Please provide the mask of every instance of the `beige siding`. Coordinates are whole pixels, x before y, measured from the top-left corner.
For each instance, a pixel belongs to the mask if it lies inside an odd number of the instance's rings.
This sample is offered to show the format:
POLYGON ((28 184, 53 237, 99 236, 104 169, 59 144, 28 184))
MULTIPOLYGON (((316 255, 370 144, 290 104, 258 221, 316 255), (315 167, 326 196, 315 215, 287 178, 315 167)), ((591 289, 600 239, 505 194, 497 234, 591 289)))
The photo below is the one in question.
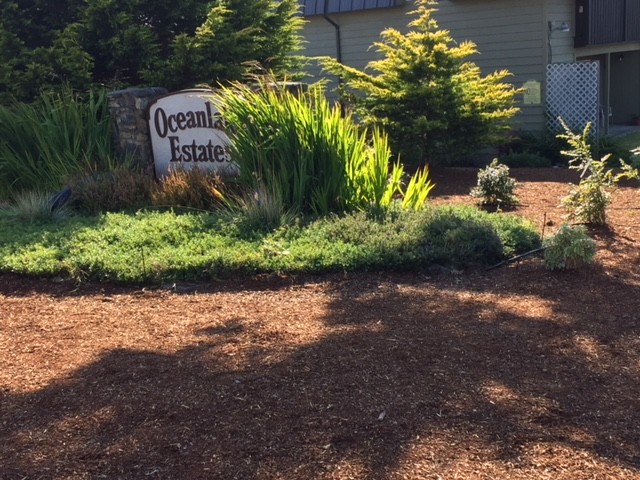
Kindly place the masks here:
POLYGON ((574 0, 548 0, 546 17, 548 22, 568 22, 570 30, 567 32, 557 31, 549 32, 548 43, 550 48, 548 50, 548 63, 565 63, 575 61, 574 39, 575 31, 574 0))
MULTIPOLYGON (((441 27, 449 29, 454 39, 458 41, 470 40, 477 44, 480 53, 471 59, 481 67, 484 73, 490 73, 496 70, 507 69, 514 75, 509 80, 519 87, 527 80, 534 80, 543 84, 547 59, 547 16, 562 15, 562 9, 545 11, 547 1, 558 5, 572 2, 567 0, 440 0, 436 17, 441 27)), ((379 39, 379 34, 384 28, 393 27, 406 32, 406 24, 410 18, 405 14, 414 8, 410 1, 408 6, 390 9, 335 15, 330 18, 340 26, 343 63, 362 69, 369 61, 376 59, 376 51, 369 47, 379 39)), ((306 54, 311 56, 320 55, 336 56, 335 29, 329 22, 321 17, 311 17, 305 29, 305 35, 308 41, 306 54)), ((544 106, 520 106, 521 112, 514 122, 514 127, 540 131, 544 125, 544 106)), ((314 74, 318 75, 318 69, 310 69, 314 74)))
MULTIPOLYGON (((377 58, 375 51, 370 45, 380 40, 380 32, 386 28, 392 27, 404 31, 409 18, 406 14, 409 10, 408 8, 393 8, 374 11, 330 15, 330 19, 338 25, 340 30, 342 49, 341 47, 342 61, 348 65, 362 70, 371 61, 377 58)), ((304 30, 306 42, 304 54, 311 57, 320 56, 331 56, 335 58, 337 54, 336 37, 336 29, 330 22, 321 16, 315 16, 309 18, 304 30)), ((309 70, 313 75, 317 75, 319 69, 312 66, 309 70)))

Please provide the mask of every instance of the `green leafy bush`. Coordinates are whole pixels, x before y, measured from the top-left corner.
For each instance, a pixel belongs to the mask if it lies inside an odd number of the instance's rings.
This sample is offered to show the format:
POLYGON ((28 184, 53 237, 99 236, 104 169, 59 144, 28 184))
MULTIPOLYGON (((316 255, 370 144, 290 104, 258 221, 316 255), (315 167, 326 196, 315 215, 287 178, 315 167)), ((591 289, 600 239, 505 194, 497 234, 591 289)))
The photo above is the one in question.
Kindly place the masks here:
POLYGON ((553 270, 574 269, 592 263, 596 252, 596 243, 588 236, 584 227, 572 227, 568 225, 563 225, 556 234, 545 241, 545 248, 544 257, 545 265, 548 269, 553 270))
POLYGON ((603 135, 595 143, 590 136, 590 142, 591 148, 595 155, 596 156, 601 158, 607 155, 611 156, 611 165, 616 167, 620 166, 618 163, 619 159, 626 163, 631 162, 633 154, 629 149, 625 147, 622 140, 603 135))
POLYGON ((522 168, 526 167, 537 168, 542 168, 551 167, 552 163, 548 158, 536 153, 524 152, 519 153, 509 153, 500 156, 500 162, 511 168, 522 168))
POLYGON ((492 214, 470 207, 427 208, 419 212, 392 207, 381 216, 373 217, 364 212, 321 218, 307 225, 286 224, 273 231, 261 229, 248 236, 236 218, 204 212, 139 211, 134 214, 110 213, 92 217, 72 217, 56 223, 38 224, 19 223, 0 209, 0 270, 40 275, 69 275, 75 278, 131 282, 185 279, 214 279, 230 275, 239 276, 263 272, 316 273, 342 271, 402 269, 416 270, 436 263, 461 267, 477 264, 490 265, 500 258, 529 250, 539 238, 530 223, 512 215, 492 214))
POLYGON ((425 236, 436 263, 457 265, 474 264, 485 264, 497 262, 504 257, 502 244, 496 231, 489 223, 471 219, 461 218, 451 212, 445 211, 437 214, 425 229, 425 236))
MULTIPOLYGON (((505 143, 498 148, 500 152, 499 157, 501 160, 512 155, 524 154, 527 159, 529 155, 533 155, 532 159, 539 157, 546 159, 552 165, 562 165, 566 164, 566 158, 562 155, 561 151, 567 148, 567 143, 562 139, 547 131, 541 132, 535 132, 525 131, 521 132, 515 132, 509 142, 505 143)), ((512 165, 505 160, 504 163, 511 167, 526 166, 530 165, 512 165)))
MULTIPOLYGON (((376 129, 370 134, 357 126, 350 115, 343 116, 338 106, 331 106, 319 87, 312 87, 308 93, 295 94, 284 88, 270 87, 263 83, 257 88, 237 84, 230 88, 222 89, 215 99, 226 118, 234 127, 231 133, 233 158, 240 166, 240 182, 255 191, 263 187, 280 195, 286 209, 295 213, 312 213, 321 215, 355 209, 378 209, 387 207, 396 195, 403 195, 403 167, 398 164, 391 166, 391 152, 385 135, 376 129)), ((406 208, 420 209, 432 187, 425 170, 417 173, 407 187, 404 204, 406 208)))
POLYGON ((478 171, 477 186, 472 189, 470 193, 471 196, 480 200, 483 205, 513 205, 519 202, 514 192, 517 186, 517 181, 509 176, 509 167, 499 163, 498 159, 494 159, 488 166, 478 171))

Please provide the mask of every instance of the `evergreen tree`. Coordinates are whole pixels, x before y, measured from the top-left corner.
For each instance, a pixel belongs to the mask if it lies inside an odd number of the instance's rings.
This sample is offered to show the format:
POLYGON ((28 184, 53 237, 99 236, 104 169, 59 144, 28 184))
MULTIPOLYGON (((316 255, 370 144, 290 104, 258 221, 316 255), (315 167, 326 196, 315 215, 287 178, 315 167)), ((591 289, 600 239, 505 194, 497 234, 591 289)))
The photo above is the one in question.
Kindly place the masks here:
POLYGON ((322 59, 324 68, 342 79, 341 94, 345 103, 353 105, 364 124, 382 126, 388 131, 396 151, 402 154, 406 162, 452 163, 462 156, 478 150, 497 141, 508 128, 507 122, 517 111, 513 104, 517 89, 502 81, 511 74, 505 69, 483 77, 479 68, 466 59, 478 51, 472 42, 456 44, 448 31, 440 29, 433 16, 435 0, 416 0, 418 8, 409 13, 415 17, 408 24, 410 32, 404 34, 395 29, 386 29, 381 34, 381 41, 374 45, 383 58, 369 63, 365 72, 344 65, 331 58, 322 59))
POLYGON ((182 0, 178 2, 170 0, 87 0, 75 25, 71 27, 77 30, 79 41, 94 60, 93 78, 96 83, 106 84, 113 88, 121 86, 145 84, 145 72, 156 70, 171 53, 172 45, 177 35, 186 34, 193 34, 206 17, 209 0, 182 0))
POLYGON ((2 0, 0 4, 0 102, 5 103, 11 99, 26 100, 33 98, 40 90, 64 83, 80 89, 88 87, 91 77, 92 59, 85 51, 71 32, 63 32, 62 28, 67 22, 72 20, 77 9, 77 2, 71 1, 20 0, 16 1, 2 0))
POLYGON ((296 0, 163 0, 0 0, 0 103, 6 103, 12 98, 29 101, 36 97, 41 90, 67 85, 77 90, 85 90, 96 85, 114 88, 151 84, 173 88, 192 87, 199 83, 215 84, 220 81, 240 79, 248 70, 247 62, 257 62, 277 74, 287 73, 295 64, 295 57, 288 56, 298 45, 302 19, 298 14, 299 5, 296 0))
POLYGON ((176 38, 172 55, 159 70, 147 73, 147 78, 171 88, 181 88, 198 84, 214 84, 242 79, 256 64, 278 76, 290 73, 299 66, 299 58, 292 55, 300 46, 300 31, 303 21, 299 13, 299 4, 297 0, 216 0, 209 12, 205 21, 196 31, 194 35, 183 34, 176 38))

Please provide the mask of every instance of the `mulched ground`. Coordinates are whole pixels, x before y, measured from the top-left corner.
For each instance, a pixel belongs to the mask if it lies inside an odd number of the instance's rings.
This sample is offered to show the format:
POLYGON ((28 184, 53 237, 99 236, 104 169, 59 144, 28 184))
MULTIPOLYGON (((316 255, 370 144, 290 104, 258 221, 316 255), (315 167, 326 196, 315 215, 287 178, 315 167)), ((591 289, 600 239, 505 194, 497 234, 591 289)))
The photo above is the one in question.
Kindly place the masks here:
MULTIPOLYGON (((640 190, 633 184, 615 192, 608 229, 593 230, 600 247, 596 266, 570 273, 548 273, 538 257, 489 272, 428 271, 409 274, 357 274, 287 278, 260 278, 213 284, 185 284, 131 288, 103 285, 81 285, 0 275, 0 479, 506 479, 640 479, 640 190)), ((518 194, 523 204, 514 212, 531 218, 548 236, 564 221, 558 200, 568 192, 573 173, 563 169, 512 171, 521 182, 518 194)), ((475 182, 475 170, 447 169, 432 173, 438 186, 433 202, 471 202, 466 193, 475 182)))

